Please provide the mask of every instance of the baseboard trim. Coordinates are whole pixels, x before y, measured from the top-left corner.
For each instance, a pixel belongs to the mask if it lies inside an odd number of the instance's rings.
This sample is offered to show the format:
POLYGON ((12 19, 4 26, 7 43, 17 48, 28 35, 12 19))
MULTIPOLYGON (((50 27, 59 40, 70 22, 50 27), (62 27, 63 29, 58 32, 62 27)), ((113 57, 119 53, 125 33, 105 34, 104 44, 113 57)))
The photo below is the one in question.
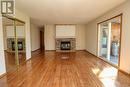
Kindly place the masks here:
POLYGON ((0 79, 4 77, 7 73, 3 73, 5 74, 0 75, 0 79))
POLYGON ((82 50, 75 50, 78 51, 87 51, 84 49, 82 50))
POLYGON ((61 50, 54 50, 57 52, 73 52, 82 51, 86 51, 84 49, 82 50, 65 50, 67 51, 61 50))
POLYGON ((111 63, 110 63, 106 60, 97 56, 98 55, 95 55, 88 51, 85 52, 87 52, 99 59, 103 61, 116 68, 119 69, 118 67, 111 63))
POLYGON ((98 56, 93 54, 90 52, 86 50, 84 50, 88 53, 89 53, 97 58, 101 60, 114 67, 117 69, 121 72, 129 76, 130 76, 130 74, 116 66, 103 59, 99 57, 98 56))
POLYGON ((85 51, 96 57, 98 57, 98 56, 86 50, 85 51))
POLYGON ((45 50, 45 52, 53 51, 57 51, 55 50, 45 50))
POLYGON ((40 48, 39 49, 32 51, 31 52, 31 56, 34 57, 42 52, 40 48))
POLYGON ((33 51, 30 52, 35 52, 41 50, 39 49, 41 48, 37 49, 33 51))
POLYGON ((130 76, 130 73, 123 71, 125 70, 119 69, 118 70, 126 75, 130 76))

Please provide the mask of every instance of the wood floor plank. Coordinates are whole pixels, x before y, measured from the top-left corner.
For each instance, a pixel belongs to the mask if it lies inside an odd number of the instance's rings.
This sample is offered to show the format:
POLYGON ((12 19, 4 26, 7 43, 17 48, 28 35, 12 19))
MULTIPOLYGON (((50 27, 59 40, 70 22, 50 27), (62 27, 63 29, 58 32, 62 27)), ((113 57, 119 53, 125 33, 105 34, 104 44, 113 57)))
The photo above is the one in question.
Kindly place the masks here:
POLYGON ((8 72, 4 77, 0 79, 0 87, 130 87, 130 77, 119 71, 115 68, 101 60, 90 54, 84 51, 78 51, 74 53, 63 53, 49 52, 41 53, 36 56, 35 55, 32 59, 21 65, 20 66, 17 70, 17 71, 8 72))

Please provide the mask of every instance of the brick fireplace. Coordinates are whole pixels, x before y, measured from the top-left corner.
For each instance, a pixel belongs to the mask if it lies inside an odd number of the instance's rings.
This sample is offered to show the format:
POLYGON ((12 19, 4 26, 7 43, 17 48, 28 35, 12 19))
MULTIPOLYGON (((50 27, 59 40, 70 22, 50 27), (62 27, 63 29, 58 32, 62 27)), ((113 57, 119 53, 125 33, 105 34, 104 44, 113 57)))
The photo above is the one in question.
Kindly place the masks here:
MULTIPOLYGON (((14 52, 15 50, 15 38, 8 38, 7 41, 7 51, 10 52, 14 52)), ((19 38, 17 39, 18 51, 21 52, 25 52, 25 39, 23 38, 19 38)))
POLYGON ((65 52, 63 51, 70 52, 74 52, 76 49, 76 42, 75 38, 56 38, 56 51, 61 52, 65 52))
POLYGON ((74 52, 76 49, 76 25, 71 25, 67 24, 69 25, 56 25, 56 43, 55 44, 56 48, 55 46, 56 50, 56 51, 61 52, 74 52))

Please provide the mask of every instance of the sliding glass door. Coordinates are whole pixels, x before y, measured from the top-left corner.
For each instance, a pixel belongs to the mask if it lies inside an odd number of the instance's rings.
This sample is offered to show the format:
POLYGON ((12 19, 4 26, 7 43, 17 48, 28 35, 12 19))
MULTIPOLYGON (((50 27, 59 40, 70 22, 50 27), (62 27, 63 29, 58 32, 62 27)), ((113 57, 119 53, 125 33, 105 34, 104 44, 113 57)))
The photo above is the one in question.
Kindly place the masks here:
POLYGON ((100 51, 99 56, 107 59, 108 57, 108 46, 109 32, 109 23, 105 22, 105 23, 100 24, 100 51))
POLYGON ((120 49, 120 40, 121 36, 120 38, 121 34, 121 21, 122 17, 121 19, 122 16, 121 15, 116 17, 101 23, 98 25, 98 56, 103 59, 117 66, 118 66, 119 61, 120 49))

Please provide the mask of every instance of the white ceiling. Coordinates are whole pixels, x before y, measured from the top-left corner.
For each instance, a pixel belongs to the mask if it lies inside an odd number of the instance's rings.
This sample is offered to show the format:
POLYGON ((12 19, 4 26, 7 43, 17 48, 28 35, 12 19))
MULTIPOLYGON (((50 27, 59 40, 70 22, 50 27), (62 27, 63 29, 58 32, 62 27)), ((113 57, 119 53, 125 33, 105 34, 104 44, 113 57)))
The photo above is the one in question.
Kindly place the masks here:
POLYGON ((29 15, 31 16, 31 20, 35 23, 40 25, 45 24, 84 24, 100 16, 106 12, 117 6, 127 0, 16 0, 16 8, 20 9, 20 10, 25 12, 29 15))

